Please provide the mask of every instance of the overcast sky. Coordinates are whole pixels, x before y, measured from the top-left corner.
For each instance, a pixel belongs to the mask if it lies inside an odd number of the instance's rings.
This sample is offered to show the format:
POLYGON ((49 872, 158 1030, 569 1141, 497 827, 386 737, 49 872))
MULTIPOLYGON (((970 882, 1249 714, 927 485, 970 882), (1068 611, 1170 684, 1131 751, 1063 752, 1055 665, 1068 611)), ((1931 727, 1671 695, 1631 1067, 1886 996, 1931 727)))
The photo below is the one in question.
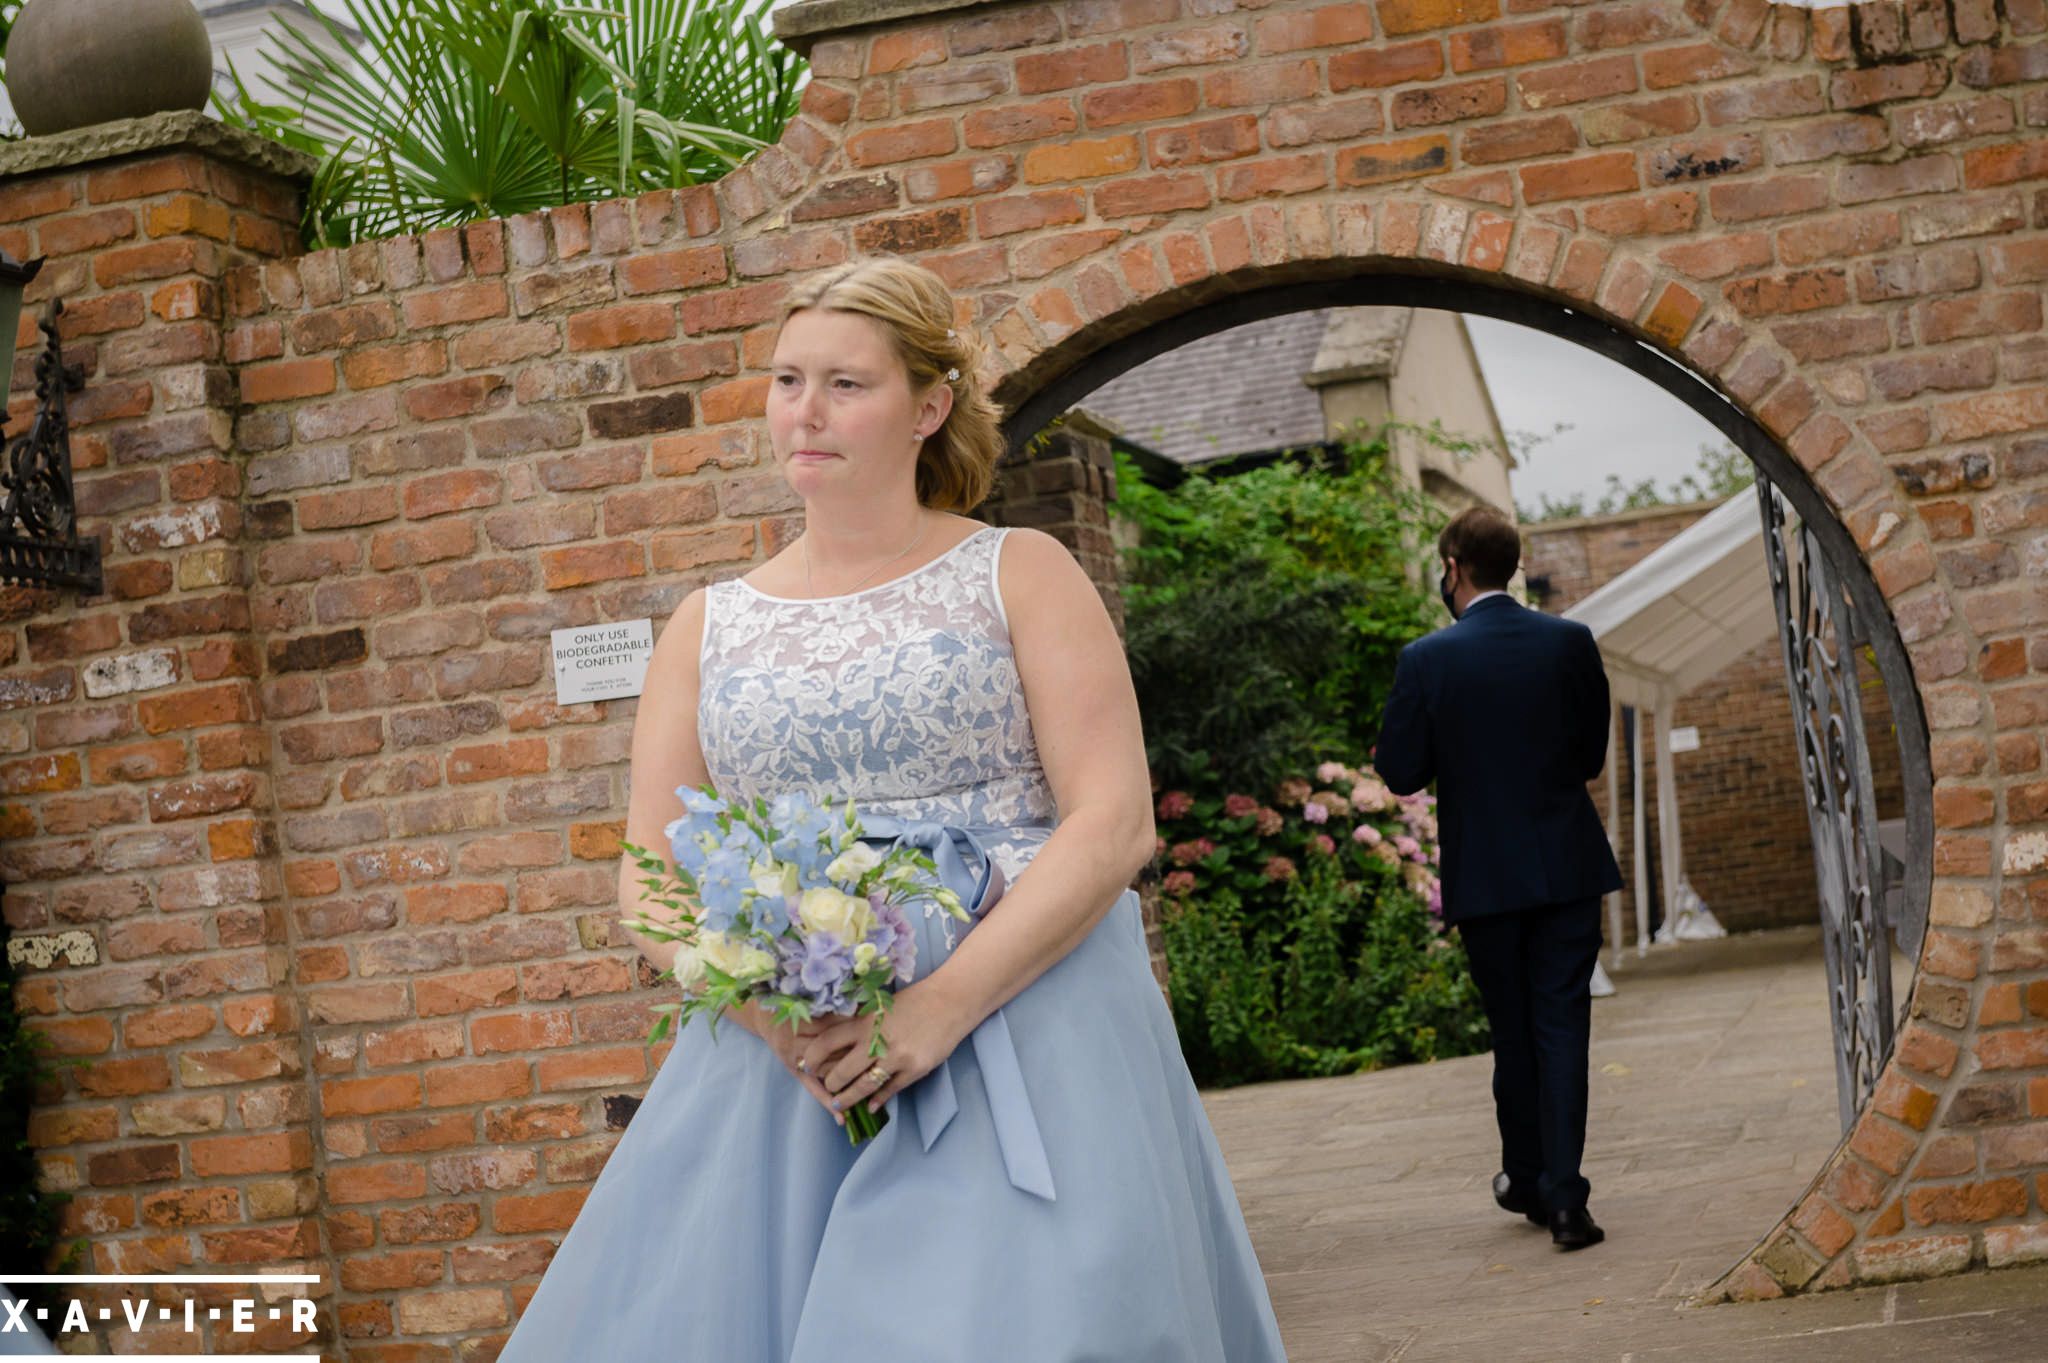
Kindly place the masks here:
POLYGON ((1511 478, 1517 503, 1533 511, 1544 494, 1557 500, 1578 493, 1596 501, 1612 473, 1630 484, 1652 476, 1661 487, 1694 468, 1701 444, 1719 447, 1727 443, 1722 435, 1681 402, 1618 363, 1574 343, 1511 323, 1467 315, 1466 321, 1503 429, 1512 437, 1518 432, 1548 432, 1561 421, 1571 428, 1537 446, 1511 478))

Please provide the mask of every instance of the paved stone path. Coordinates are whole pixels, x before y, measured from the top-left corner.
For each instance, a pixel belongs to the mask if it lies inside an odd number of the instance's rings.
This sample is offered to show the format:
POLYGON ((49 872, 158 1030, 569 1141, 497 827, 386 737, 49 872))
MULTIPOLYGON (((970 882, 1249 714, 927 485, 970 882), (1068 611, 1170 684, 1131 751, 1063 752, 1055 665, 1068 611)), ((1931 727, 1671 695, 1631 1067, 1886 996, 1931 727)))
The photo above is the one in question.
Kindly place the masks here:
POLYGON ((2048 1356, 2048 1267, 1755 1304, 1696 1307, 1686 1304, 1775 1225, 1836 1145, 1838 1125, 1818 930, 1798 929, 1657 949, 1617 973, 1618 995, 1595 1003, 1587 1174, 1607 1243, 1573 1255, 1555 1251, 1545 1233, 1495 1208, 1487 1186, 1498 1162, 1486 1055, 1371 1074, 1210 1092, 1205 1098, 1265 1269, 1292 1363, 1500 1363, 1511 1359, 1697 1360, 1924 1360, 1938 1348, 1942 1363, 2048 1356))

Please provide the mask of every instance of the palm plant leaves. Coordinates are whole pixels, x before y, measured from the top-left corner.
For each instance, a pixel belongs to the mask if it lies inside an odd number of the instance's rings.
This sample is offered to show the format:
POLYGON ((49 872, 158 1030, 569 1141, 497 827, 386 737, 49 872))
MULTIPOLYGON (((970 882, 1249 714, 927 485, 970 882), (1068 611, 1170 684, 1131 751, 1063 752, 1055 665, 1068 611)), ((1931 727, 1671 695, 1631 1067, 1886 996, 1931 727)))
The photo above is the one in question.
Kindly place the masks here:
POLYGON ((311 29, 280 15, 271 53, 297 106, 263 104, 235 77, 236 99, 215 99, 221 117, 312 151, 323 160, 308 197, 304 234, 310 245, 321 246, 714 179, 775 138, 796 109, 803 64, 767 39, 768 0, 611 0, 606 5, 556 0, 341 0, 364 41, 354 53, 342 25, 315 10, 311 29))

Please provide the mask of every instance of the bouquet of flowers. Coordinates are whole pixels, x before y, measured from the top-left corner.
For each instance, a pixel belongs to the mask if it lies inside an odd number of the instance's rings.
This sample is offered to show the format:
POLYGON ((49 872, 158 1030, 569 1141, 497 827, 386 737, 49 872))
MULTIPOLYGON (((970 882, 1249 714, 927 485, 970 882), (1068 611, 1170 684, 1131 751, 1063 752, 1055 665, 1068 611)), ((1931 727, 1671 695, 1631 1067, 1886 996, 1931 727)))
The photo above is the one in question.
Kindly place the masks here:
MULTIPOLYGON (((676 1021, 705 1015, 713 1032, 724 1010, 757 1000, 778 1023, 794 1026, 823 1015, 886 1014, 896 990, 915 978, 917 947, 910 911, 916 906, 964 922, 970 917, 958 894, 943 884, 931 856, 902 842, 880 851, 868 842, 850 797, 841 807, 794 791, 768 801, 727 802, 708 787, 678 789, 686 814, 666 827, 673 863, 629 843, 622 845, 648 875, 649 901, 670 911, 671 920, 636 919, 628 925, 652 939, 679 943, 673 966, 659 978, 675 980, 683 1000, 661 1005, 648 1044, 662 1040, 676 1021)), ((879 1132, 887 1117, 858 1105, 845 1113, 848 1136, 856 1145, 879 1132)), ((876 1027, 869 1056, 880 1060, 886 1043, 876 1027)))

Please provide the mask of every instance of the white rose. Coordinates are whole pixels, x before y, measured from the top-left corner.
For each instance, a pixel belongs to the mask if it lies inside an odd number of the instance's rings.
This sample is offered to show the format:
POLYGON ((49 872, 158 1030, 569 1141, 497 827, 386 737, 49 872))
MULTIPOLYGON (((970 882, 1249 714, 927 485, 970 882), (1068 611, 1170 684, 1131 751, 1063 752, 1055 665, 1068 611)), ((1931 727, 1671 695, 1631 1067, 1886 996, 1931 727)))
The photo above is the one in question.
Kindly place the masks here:
POLYGON ((879 865, 882 859, 881 854, 865 843, 857 842, 839 855, 826 867, 826 874, 830 879, 850 884, 857 883, 862 876, 879 865))
POLYGON ((797 892, 799 884, 797 867, 792 863, 781 863, 771 860, 764 863, 756 863, 750 868, 752 887, 757 894, 765 898, 782 899, 797 892))
POLYGON ((706 980, 705 962, 697 949, 689 945, 680 945, 676 954, 673 965, 674 980, 681 993, 688 997, 700 992, 706 980))
POLYGON ((804 891, 799 906, 799 917, 807 929, 814 932, 832 932, 843 942, 852 943, 863 939, 872 928, 872 909, 866 899, 848 894, 834 887, 824 886, 804 891))
POLYGON ((742 950, 740 964, 740 978, 751 980, 763 979, 773 974, 776 969, 776 958, 765 949, 751 945, 742 950))

